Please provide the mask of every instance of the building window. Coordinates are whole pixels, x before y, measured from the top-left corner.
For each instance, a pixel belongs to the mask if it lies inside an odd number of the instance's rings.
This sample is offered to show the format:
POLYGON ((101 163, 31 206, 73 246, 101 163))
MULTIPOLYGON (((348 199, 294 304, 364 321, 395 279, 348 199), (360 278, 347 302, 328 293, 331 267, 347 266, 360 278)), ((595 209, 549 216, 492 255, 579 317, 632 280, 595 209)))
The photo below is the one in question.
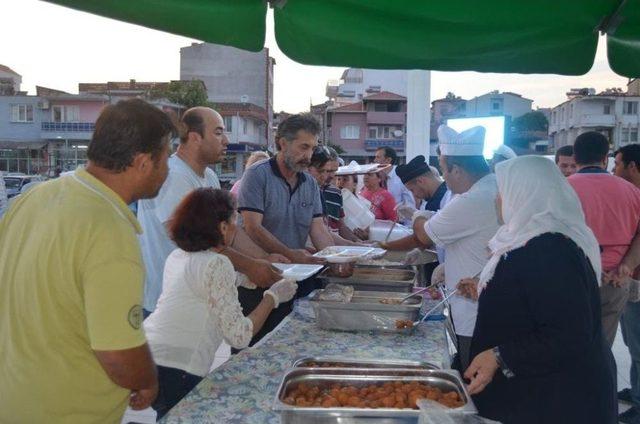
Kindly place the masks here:
POLYGON ((64 122, 64 107, 62 106, 56 105, 52 107, 51 118, 53 122, 64 122))
POLYGON ((66 117, 66 122, 78 122, 80 121, 79 116, 79 106, 75 105, 77 106, 66 106, 65 109, 66 117))
POLYGON ((569 114, 569 119, 573 118, 574 105, 572 104, 570 105, 569 114))
POLYGON ((248 132, 248 120, 245 118, 241 118, 242 120, 243 129, 243 133, 245 136, 248 132))
POLYGON ((391 138, 390 131, 390 127, 386 126, 382 128, 383 132, 382 133, 382 137, 380 138, 387 139, 391 138))
POLYGON ((342 127, 340 131, 340 135, 341 139, 359 139, 360 135, 360 130, 359 126, 352 125, 349 125, 342 127))
POLYGON ((51 112, 51 120, 58 123, 67 122, 79 122, 79 106, 75 105, 69 106, 57 105, 53 105, 51 112))
POLYGON ((223 119, 225 128, 225 132, 230 133, 233 131, 233 117, 231 116, 224 116, 223 119))
POLYGON ((222 159, 223 160, 212 167, 218 175, 235 176, 236 172, 236 155, 227 155, 222 159))
POLYGON ((496 99, 491 99, 491 113, 501 112, 503 108, 503 99, 498 98, 496 99))
POLYGON ((554 124, 556 123, 557 113, 556 111, 553 111, 552 116, 552 123, 554 124))
POLYGON ((610 115, 611 113, 611 105, 604 105, 604 114, 606 115, 610 115))
POLYGON ((638 102, 636 101, 627 101, 623 102, 623 114, 630 115, 634 115, 638 113, 638 102))
POLYGON ((374 111, 379 112, 386 112, 388 111, 388 107, 387 103, 379 102, 375 102, 374 105, 374 111))
POLYGON ((369 127, 368 132, 368 137, 371 139, 377 139, 378 137, 378 128, 376 127, 369 127))
POLYGON ((620 143, 623 145, 630 143, 637 143, 638 141, 638 128, 622 128, 621 131, 621 138, 620 143))
POLYGON ((11 105, 11 122, 33 122, 33 105, 21 104, 11 105))

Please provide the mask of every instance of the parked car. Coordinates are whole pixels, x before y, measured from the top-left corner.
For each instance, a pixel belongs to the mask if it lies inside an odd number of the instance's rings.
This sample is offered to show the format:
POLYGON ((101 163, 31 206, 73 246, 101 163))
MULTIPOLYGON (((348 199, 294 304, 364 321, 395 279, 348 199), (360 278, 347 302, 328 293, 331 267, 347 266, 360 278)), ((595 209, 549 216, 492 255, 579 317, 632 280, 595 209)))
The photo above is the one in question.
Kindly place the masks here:
POLYGON ((45 181, 45 178, 39 175, 13 175, 9 174, 3 177, 5 185, 8 198, 11 198, 20 194, 21 194, 23 188, 28 184, 30 184, 29 188, 34 185, 33 183, 37 183, 45 181))

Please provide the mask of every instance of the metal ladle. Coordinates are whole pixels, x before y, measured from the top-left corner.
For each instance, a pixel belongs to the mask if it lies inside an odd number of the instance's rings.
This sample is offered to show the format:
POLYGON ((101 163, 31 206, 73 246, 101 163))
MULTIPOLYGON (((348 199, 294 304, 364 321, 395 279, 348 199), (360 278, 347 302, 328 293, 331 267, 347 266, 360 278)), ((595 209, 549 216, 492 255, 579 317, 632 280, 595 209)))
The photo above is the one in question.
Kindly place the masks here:
POLYGON ((404 303, 405 301, 416 295, 424 292, 428 290, 431 287, 426 287, 411 293, 400 300, 399 303, 400 304, 404 303))
POLYGON ((459 291, 456 289, 445 297, 427 312, 425 314, 420 320, 413 322, 414 327, 423 322, 427 319, 426 318, 435 312, 437 308, 444 304, 451 297, 459 291))

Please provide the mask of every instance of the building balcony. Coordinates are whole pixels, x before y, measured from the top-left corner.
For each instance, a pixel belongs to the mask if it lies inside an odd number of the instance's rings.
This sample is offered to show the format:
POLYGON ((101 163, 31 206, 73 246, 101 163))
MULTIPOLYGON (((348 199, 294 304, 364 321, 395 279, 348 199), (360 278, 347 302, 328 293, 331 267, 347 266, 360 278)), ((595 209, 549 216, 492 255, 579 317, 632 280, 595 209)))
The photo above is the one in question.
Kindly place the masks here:
POLYGON ((406 117, 406 112, 373 112, 367 112, 367 116, 366 118, 368 124, 375 124, 398 125, 405 125, 406 117))
POLYGON ((41 127, 42 132, 65 132, 63 133, 72 132, 93 132, 95 129, 95 123, 91 122, 42 122, 41 127))
POLYGON ((387 146, 392 148, 396 150, 404 151, 405 147, 405 139, 366 139, 364 144, 367 151, 374 151, 379 148, 387 146))
POLYGON ((597 127, 601 126, 610 127, 615 127, 615 116, 611 114, 612 115, 598 114, 584 114, 580 116, 579 125, 583 127, 597 127))

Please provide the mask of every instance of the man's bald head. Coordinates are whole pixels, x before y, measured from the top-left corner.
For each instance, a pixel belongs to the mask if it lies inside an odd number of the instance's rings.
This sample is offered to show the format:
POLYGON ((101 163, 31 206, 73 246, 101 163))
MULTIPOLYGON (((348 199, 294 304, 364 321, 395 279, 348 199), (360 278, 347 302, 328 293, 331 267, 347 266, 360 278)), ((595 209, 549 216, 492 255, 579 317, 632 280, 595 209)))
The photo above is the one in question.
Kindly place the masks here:
POLYGON ((207 131, 214 131, 218 128, 222 128, 224 131, 224 122, 222 116, 216 111, 207 107, 199 106, 188 109, 183 115, 180 121, 180 137, 181 143, 186 143, 189 138, 189 133, 193 132, 198 134, 204 138, 207 131))

